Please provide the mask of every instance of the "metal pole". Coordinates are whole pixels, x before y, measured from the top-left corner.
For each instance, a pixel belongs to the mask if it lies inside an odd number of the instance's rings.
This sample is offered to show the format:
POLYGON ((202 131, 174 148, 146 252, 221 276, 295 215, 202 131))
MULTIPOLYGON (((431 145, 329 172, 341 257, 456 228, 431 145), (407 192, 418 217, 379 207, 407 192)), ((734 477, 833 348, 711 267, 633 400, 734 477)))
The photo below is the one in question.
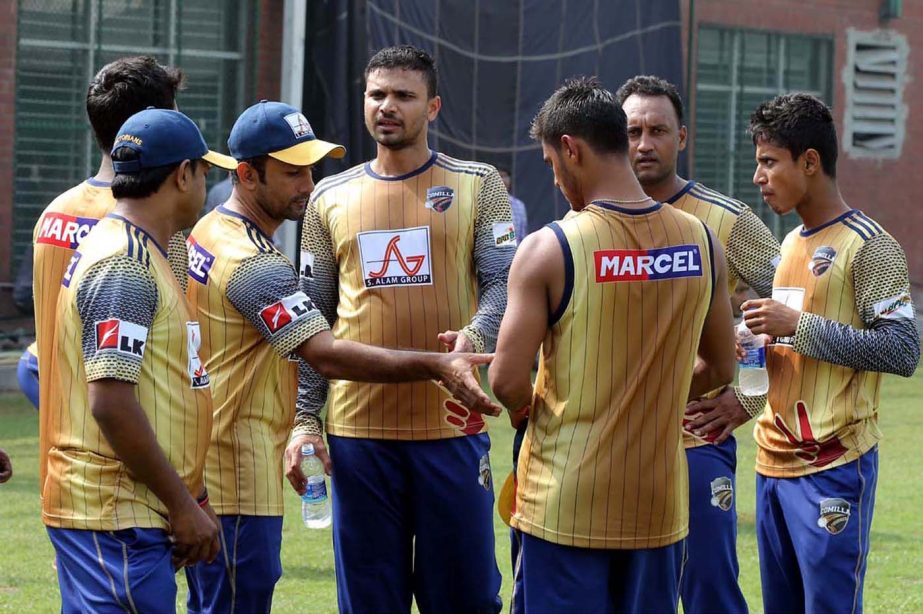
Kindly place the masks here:
MULTIPOLYGON (((305 40, 307 12, 306 7, 306 0, 285 0, 284 4, 281 85, 280 97, 281 101, 301 110, 303 92, 305 40)), ((295 263, 298 250, 299 240, 297 233, 298 224, 293 221, 284 221, 277 232, 281 250, 295 263)))

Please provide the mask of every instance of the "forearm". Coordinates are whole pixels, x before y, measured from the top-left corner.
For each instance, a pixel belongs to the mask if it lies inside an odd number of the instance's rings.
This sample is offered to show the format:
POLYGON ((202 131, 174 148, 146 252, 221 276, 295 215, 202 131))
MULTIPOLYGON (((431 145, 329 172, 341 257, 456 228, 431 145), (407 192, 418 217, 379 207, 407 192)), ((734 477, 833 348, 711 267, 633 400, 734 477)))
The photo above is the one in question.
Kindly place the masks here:
POLYGON ((102 432, 120 460, 125 464, 133 478, 147 486, 164 504, 171 511, 189 503, 196 504, 184 484, 158 444, 154 433, 147 418, 133 394, 116 402, 94 396, 91 383, 91 410, 102 432))
POLYGON ((379 383, 384 383, 438 379, 440 374, 436 365, 436 355, 432 353, 386 349, 346 340, 336 340, 329 332, 313 336, 299 348, 300 355, 321 375, 327 379, 338 379, 379 383))
POLYGON ((530 379, 527 375, 525 378, 517 378, 507 384, 492 386, 495 395, 500 402, 512 413, 516 414, 522 410, 522 408, 531 404, 533 395, 533 386, 530 379))
POLYGON ((730 378, 727 374, 727 368, 714 362, 698 357, 694 366, 693 373, 688 400, 693 400, 701 398, 702 396, 711 391, 729 384, 733 378, 733 370, 730 378))
POLYGON ((768 394, 756 395, 745 395, 739 387, 734 387, 734 393, 739 403, 746 413, 752 418, 758 417, 764 410, 767 405, 768 394))
POLYGON ((916 368, 920 355, 919 339, 914 320, 908 318, 888 320, 882 319, 875 322, 870 329, 857 329, 842 323, 826 319, 816 314, 802 313, 799 319, 794 338, 794 350, 806 356, 857 370, 891 373, 907 377, 911 376, 916 368))

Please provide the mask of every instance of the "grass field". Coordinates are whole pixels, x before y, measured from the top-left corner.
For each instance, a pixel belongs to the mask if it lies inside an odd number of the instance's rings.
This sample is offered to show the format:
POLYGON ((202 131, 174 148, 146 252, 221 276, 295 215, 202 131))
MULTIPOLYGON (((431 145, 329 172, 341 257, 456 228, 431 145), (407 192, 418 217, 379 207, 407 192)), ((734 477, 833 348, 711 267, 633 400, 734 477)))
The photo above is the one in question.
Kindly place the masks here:
MULTIPOLYGON (((880 417, 885 437, 880 448, 881 469, 872 534, 872 544, 865 590, 865 611, 873 613, 923 613, 923 458, 919 447, 923 438, 923 369, 911 380, 887 377, 883 389, 880 417)), ((60 604, 52 563, 53 551, 40 521, 37 482, 37 415, 19 395, 0 395, 0 444, 13 458, 14 478, 0 488, 0 611, 31 612, 58 612, 60 604)), ((274 610, 278 612, 336 612, 336 596, 330 530, 306 530, 300 523, 299 500, 294 494, 287 499, 282 556, 284 573, 275 593, 274 610)), ((738 509, 740 524, 738 547, 741 566, 741 584, 752 611, 762 610, 754 527, 754 488, 753 469, 754 445, 746 427, 739 432, 738 509)), ((494 423, 492 456, 495 482, 501 483, 510 467, 511 434, 505 420, 494 423)), ((504 580, 502 593, 506 612, 511 590, 507 528, 496 517, 497 557, 504 580)), ((185 583, 179 575, 178 603, 185 599, 185 583)))

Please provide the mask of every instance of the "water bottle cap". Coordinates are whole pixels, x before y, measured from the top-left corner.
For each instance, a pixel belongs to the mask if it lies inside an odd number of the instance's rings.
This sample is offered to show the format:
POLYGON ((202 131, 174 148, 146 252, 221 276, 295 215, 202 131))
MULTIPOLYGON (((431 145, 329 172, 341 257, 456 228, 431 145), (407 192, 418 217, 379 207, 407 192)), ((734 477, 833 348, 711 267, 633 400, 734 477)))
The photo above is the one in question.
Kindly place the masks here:
POLYGON ((307 456, 315 454, 315 449, 313 444, 308 443, 302 445, 301 451, 303 455, 307 456))

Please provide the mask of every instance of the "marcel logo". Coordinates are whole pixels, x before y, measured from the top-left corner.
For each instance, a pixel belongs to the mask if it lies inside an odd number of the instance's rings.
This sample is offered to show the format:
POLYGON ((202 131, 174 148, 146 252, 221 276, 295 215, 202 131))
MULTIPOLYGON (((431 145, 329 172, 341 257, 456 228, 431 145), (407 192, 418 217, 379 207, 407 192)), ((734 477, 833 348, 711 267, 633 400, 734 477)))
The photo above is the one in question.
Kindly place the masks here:
POLYGON ((199 245, 193 237, 187 238, 188 256, 188 273, 191 278, 205 286, 208 282, 208 274, 215 260, 215 256, 199 245))
POLYGON ((96 345, 97 352, 113 350, 139 359, 143 357, 149 328, 130 322, 114 318, 95 323, 96 345))
POLYGON ((272 335, 275 334, 291 324, 300 320, 316 309, 311 300, 301 291, 296 293, 268 306, 264 307, 260 312, 260 316, 272 335))
POLYGON ((53 212, 46 214, 43 218, 35 241, 40 244, 46 244, 69 249, 76 249, 80 243, 99 221, 93 218, 85 218, 53 212))
POLYGON ((689 277, 699 277, 703 276, 701 254, 698 245, 691 244, 646 250, 601 250, 594 252, 596 279, 597 283, 637 281, 654 281, 666 279, 689 277))
POLYGON ((429 226, 385 231, 376 231, 364 232, 357 235, 362 263, 365 288, 395 286, 432 285, 429 226))

